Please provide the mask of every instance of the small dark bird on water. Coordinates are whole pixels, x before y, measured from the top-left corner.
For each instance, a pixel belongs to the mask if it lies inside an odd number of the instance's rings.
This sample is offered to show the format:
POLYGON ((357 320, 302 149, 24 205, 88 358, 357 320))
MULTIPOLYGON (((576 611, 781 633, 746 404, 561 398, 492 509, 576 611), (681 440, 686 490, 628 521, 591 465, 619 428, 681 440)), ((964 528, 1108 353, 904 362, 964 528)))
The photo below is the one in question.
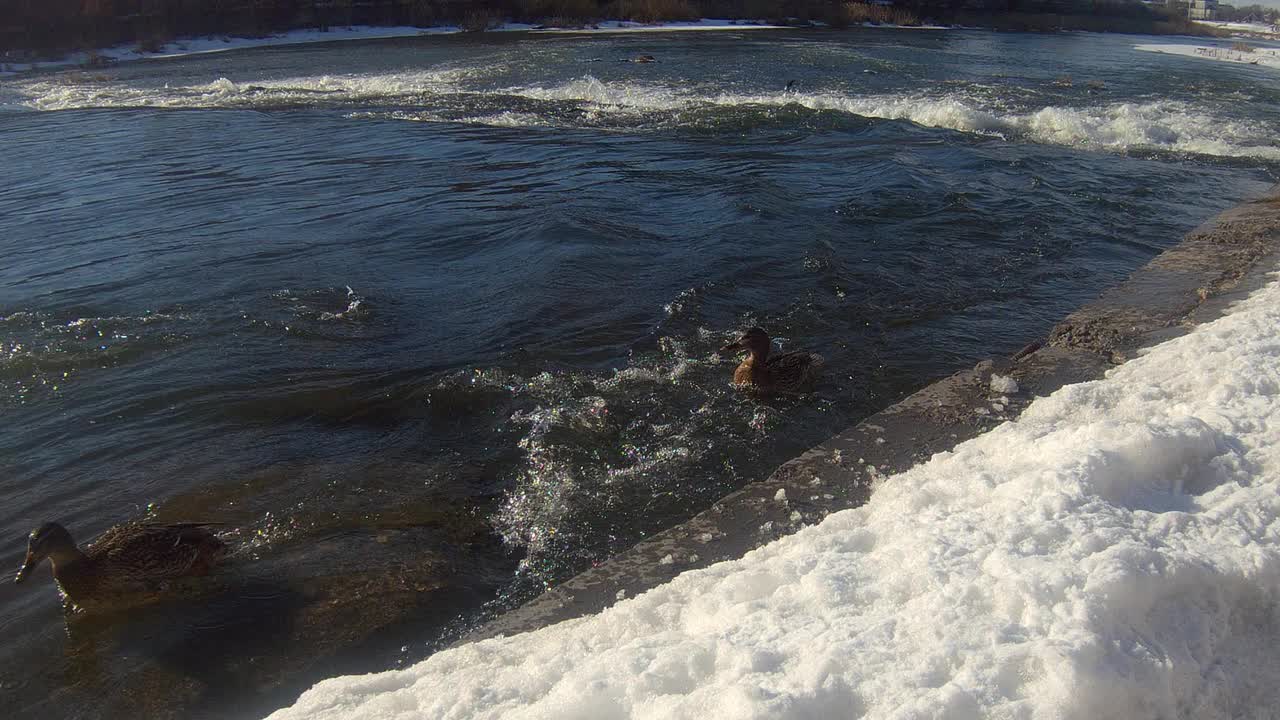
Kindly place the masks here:
POLYGON ((67 600, 82 610, 112 609, 144 602, 167 589, 170 582, 179 579, 207 575, 226 552, 226 545, 204 524, 165 524, 129 523, 108 529, 82 552, 66 529, 58 523, 47 522, 30 533, 25 561, 15 578, 15 583, 22 583, 31 571, 47 557, 51 562, 54 579, 67 600))
POLYGON ((794 79, 789 81, 788 81, 784 90, 784 93, 795 93, 795 87, 798 82, 799 81, 794 79))
POLYGON ((738 340, 721 348, 722 353, 747 351, 748 355, 735 369, 733 380, 735 385, 766 392, 801 392, 812 386, 824 362, 820 355, 803 350, 771 355, 771 340, 763 328, 753 327, 745 332, 738 340))

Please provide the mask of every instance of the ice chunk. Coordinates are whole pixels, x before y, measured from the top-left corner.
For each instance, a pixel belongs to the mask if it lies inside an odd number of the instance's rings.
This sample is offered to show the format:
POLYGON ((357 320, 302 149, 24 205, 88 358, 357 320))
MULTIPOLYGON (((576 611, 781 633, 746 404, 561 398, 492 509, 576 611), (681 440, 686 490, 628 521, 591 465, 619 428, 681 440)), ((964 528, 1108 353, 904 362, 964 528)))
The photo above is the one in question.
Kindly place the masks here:
POLYGON ((990 387, 993 392, 1004 395, 1016 394, 1019 390, 1019 387, 1016 381, 1011 377, 993 373, 990 380, 990 387))

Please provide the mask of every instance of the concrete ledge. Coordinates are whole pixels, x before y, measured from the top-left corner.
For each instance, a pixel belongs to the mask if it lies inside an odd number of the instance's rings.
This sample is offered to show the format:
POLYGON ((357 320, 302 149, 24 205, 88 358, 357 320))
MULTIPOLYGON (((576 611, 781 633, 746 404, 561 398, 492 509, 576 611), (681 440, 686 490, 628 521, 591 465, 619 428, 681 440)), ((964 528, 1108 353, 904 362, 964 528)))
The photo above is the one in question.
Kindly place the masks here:
POLYGON ((1099 378, 1111 367, 1134 356, 1139 349, 1169 339, 1222 314, 1234 299, 1261 284, 1280 259, 1280 189, 1279 185, 1266 196, 1227 211, 1193 231, 1180 242, 1056 326, 1044 342, 1033 344, 1009 359, 989 360, 928 386, 781 466, 767 479, 732 493, 689 521, 658 534, 465 635, 460 643, 530 631, 553 623, 597 612, 617 601, 664 583, 683 571, 734 558, 835 512, 865 503, 876 477, 897 473, 1017 416, 1036 396, 1047 395, 1065 385, 1099 378), (992 373, 1014 377, 1020 391, 1007 396, 990 390, 992 373))
POLYGON ((1275 240, 1280 227, 1280 194, 1273 190, 1268 196, 1233 208, 1189 233, 1182 242, 1158 256, 1123 283, 1105 292, 1098 300, 1071 314, 1051 332, 1049 343, 1053 346, 1085 350, 1105 356, 1115 364, 1128 359, 1136 349, 1159 341, 1160 331, 1183 324, 1202 302, 1231 288, 1264 257, 1276 249, 1275 240))

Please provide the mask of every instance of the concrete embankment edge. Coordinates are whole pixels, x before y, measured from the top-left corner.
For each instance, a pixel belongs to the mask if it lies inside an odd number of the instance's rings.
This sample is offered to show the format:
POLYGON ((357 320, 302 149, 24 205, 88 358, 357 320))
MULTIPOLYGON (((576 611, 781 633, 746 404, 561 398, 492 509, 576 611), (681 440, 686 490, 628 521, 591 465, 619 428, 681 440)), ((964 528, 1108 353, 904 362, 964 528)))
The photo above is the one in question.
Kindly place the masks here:
POLYGON ((667 582, 680 572, 740 556, 770 541, 822 520, 828 514, 866 503, 876 478, 897 473, 1017 416, 1035 397, 1047 395, 1065 385, 1100 378, 1108 369, 1133 357, 1138 350, 1184 333, 1196 325, 1221 316, 1231 303, 1262 284, 1280 261, 1280 185, 1263 197, 1230 209, 1188 234, 1183 240, 1059 323, 1042 342, 1032 344, 1011 358, 992 359, 930 385, 782 465, 770 477, 732 493, 688 521, 653 536, 474 630, 458 643, 535 630, 543 626, 597 612, 616 602, 667 582), (1010 396, 991 391, 992 373, 1013 377, 1020 390, 1010 396))

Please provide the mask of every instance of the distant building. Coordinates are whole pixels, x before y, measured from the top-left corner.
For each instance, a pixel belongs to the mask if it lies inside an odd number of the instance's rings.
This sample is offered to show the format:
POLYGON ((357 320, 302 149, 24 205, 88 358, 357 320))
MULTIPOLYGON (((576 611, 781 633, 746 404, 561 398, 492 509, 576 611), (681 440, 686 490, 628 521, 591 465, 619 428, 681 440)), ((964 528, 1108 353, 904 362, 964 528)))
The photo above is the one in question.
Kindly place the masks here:
POLYGON ((1191 0, 1188 4, 1188 18, 1194 20, 1210 20, 1214 19, 1217 9, 1217 0, 1191 0))

